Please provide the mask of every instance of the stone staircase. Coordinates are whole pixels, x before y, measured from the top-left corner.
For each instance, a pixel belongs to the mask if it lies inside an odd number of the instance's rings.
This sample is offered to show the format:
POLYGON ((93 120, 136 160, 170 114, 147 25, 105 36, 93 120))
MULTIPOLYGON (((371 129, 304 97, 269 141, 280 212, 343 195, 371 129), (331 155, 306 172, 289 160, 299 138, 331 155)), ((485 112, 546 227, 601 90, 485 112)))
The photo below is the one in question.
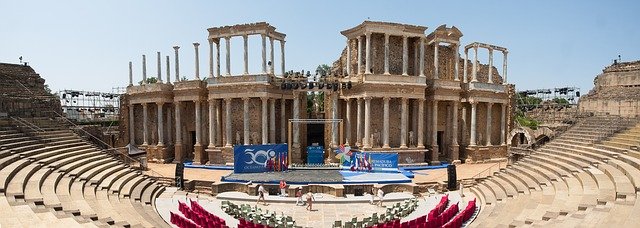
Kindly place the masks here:
POLYGON ((166 188, 149 177, 123 163, 118 157, 104 151, 83 139, 66 126, 47 118, 32 118, 23 120, 31 124, 17 123, 13 119, 0 119, 0 212, 0 227, 63 226, 73 227, 84 226, 165 227, 169 226, 158 214, 155 208, 155 200, 166 188))
POLYGON ((640 213, 640 200, 637 196, 637 192, 640 188, 640 152, 631 149, 640 144, 640 125, 634 120, 611 116, 585 117, 568 131, 517 162, 502 169, 491 176, 474 184, 469 190, 479 199, 481 210, 471 227, 522 226, 558 226, 565 227, 588 226, 614 226, 629 227, 637 225, 640 220, 636 215, 640 213))

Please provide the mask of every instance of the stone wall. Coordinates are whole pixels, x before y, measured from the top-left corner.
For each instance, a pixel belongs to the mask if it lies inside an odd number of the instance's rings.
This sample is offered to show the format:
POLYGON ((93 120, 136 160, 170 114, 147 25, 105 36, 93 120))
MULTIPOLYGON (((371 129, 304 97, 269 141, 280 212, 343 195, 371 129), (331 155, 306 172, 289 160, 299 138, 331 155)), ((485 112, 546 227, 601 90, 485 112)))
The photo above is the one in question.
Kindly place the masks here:
POLYGON ((640 61, 615 63, 605 68, 602 74, 598 75, 594 80, 594 88, 586 95, 580 98, 579 105, 580 111, 587 112, 617 115, 628 117, 637 117, 640 113, 640 61))
POLYGON ((61 105, 58 97, 45 91, 45 80, 38 75, 31 66, 14 64, 0 63, 0 95, 0 113, 5 113, 11 116, 28 117, 55 117, 58 115, 53 112, 62 113, 61 105))

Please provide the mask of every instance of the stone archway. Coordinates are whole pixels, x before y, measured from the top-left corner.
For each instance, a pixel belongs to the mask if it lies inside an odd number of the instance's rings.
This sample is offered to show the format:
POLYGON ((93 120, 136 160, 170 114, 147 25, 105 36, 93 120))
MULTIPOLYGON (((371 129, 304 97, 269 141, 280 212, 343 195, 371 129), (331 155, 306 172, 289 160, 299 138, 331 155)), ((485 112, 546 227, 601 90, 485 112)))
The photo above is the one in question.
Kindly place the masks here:
POLYGON ((522 127, 518 127, 510 131, 508 138, 510 145, 510 146, 515 147, 522 144, 531 144, 535 142, 535 138, 533 137, 532 130, 527 128, 522 127))

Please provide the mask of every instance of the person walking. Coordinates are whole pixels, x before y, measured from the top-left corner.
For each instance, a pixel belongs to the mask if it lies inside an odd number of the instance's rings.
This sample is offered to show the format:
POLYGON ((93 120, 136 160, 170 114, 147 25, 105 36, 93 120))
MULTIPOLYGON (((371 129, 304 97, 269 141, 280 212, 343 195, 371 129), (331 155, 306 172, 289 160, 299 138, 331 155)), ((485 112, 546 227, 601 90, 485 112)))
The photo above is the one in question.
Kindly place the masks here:
POLYGON ((297 187, 297 189, 295 195, 297 197, 296 206, 300 205, 304 205, 305 203, 303 199, 302 198, 303 195, 301 187, 297 187))
POLYGON ((306 208, 307 210, 311 211, 313 210, 312 207, 312 202, 315 200, 312 192, 310 190, 307 194, 306 198, 307 202, 307 206, 306 208))
POLYGON ((381 188, 378 188, 377 193, 378 198, 379 196, 379 201, 378 205, 381 207, 382 207, 383 197, 384 197, 384 193, 381 188))
POLYGON ((265 192, 266 192, 262 184, 260 184, 258 188, 258 198, 256 204, 259 204, 262 199, 263 205, 267 205, 265 199, 265 192))
POLYGON ((376 197, 375 188, 371 187, 373 188, 371 188, 369 193, 371 198, 370 200, 370 204, 373 205, 374 205, 375 195, 376 197))
POLYGON ((286 197, 287 196, 286 191, 286 187, 287 185, 284 179, 283 178, 280 182, 279 186, 281 194, 280 192, 280 196, 282 197, 286 197))

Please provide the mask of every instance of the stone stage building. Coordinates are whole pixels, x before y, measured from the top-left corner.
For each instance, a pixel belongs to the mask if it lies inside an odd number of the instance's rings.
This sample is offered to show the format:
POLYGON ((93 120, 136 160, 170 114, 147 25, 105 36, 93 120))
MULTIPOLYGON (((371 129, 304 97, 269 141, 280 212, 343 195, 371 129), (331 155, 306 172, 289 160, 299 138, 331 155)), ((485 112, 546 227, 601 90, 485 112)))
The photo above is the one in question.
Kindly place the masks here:
POLYGON ((586 95, 580 98, 579 105, 580 112, 589 112, 597 114, 608 114, 634 118, 640 116, 640 61, 626 62, 619 62, 617 61, 603 69, 603 73, 597 76, 594 80, 594 88, 586 95))
MULTIPOLYGON (((352 89, 321 90, 317 87, 291 90, 281 89, 285 73, 285 34, 276 31, 274 27, 264 22, 212 28, 208 28, 209 54, 209 76, 201 78, 199 72, 199 44, 194 42, 196 75, 190 80, 181 80, 179 72, 179 47, 175 45, 175 82, 170 81, 170 59, 166 56, 166 81, 162 80, 161 54, 157 56, 158 82, 133 85, 132 65, 130 61, 130 83, 121 103, 121 132, 127 132, 128 143, 144 148, 150 160, 160 162, 181 161, 192 158, 195 164, 211 163, 216 164, 233 162, 233 144, 288 143, 288 122, 292 119, 305 119, 309 115, 306 108, 308 91, 323 91, 325 95, 325 119, 339 119, 345 121, 342 134, 337 123, 322 125, 320 131, 312 124, 292 124, 291 143, 291 163, 302 163, 306 158, 304 149, 320 135, 323 146, 335 148, 342 141, 362 151, 382 152, 391 151, 400 153, 400 163, 438 163, 442 161, 458 162, 464 159, 471 161, 506 157, 506 135, 511 124, 513 105, 514 86, 506 84, 507 62, 507 48, 475 42, 462 47, 460 40, 462 33, 456 28, 443 25, 426 35, 427 27, 394 23, 366 21, 359 25, 341 32, 347 39, 345 50, 333 65, 331 76, 321 79, 341 83, 352 82, 352 89), (231 37, 243 36, 244 52, 243 74, 231 75, 230 49, 231 37), (248 36, 261 38, 261 73, 248 73, 248 36), (493 51, 503 53, 502 77, 493 65, 493 51), (281 56, 279 73, 275 72, 274 41, 279 41, 281 56), (226 50, 225 73, 221 75, 220 52, 222 39, 226 50), (479 64, 478 49, 486 49, 488 53, 488 64, 479 64), (465 56, 460 56, 460 48, 465 56)), ((143 55, 143 82, 146 82, 146 56, 143 55)))

